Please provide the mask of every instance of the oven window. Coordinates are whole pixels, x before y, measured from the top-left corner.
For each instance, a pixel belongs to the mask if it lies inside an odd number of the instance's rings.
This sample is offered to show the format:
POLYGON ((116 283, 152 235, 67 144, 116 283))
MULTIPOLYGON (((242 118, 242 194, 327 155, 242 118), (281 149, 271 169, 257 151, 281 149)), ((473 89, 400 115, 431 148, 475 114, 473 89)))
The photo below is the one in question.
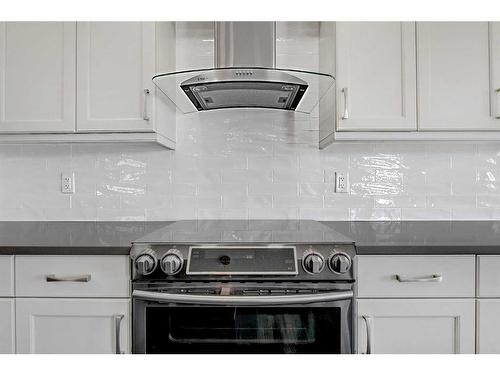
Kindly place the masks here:
POLYGON ((146 353, 340 353, 341 328, 341 307, 173 307, 149 305, 146 312, 146 353))

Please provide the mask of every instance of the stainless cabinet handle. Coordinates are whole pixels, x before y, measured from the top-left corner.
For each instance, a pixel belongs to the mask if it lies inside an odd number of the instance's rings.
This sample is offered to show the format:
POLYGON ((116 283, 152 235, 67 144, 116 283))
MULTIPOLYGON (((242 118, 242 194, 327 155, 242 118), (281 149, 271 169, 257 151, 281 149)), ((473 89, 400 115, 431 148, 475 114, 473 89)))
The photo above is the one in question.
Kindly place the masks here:
POLYGON ((430 276, 418 277, 407 277, 396 274, 395 277, 398 282, 440 282, 444 279, 441 275, 435 274, 430 276))
POLYGON ((47 282, 88 282, 92 279, 90 274, 84 275, 73 276, 57 277, 55 274, 45 275, 46 281, 47 282))
POLYGON ((366 349, 365 354, 372 354, 372 318, 364 315, 362 317, 365 323, 366 329, 366 349))
POLYGON ((343 93, 344 101, 344 107, 343 114, 341 118, 342 119, 344 120, 349 119, 349 115, 348 98, 348 88, 342 88, 341 92, 343 93))
MULTIPOLYGON (((500 120, 500 115, 498 109, 496 110, 497 114, 495 118, 498 120, 500 120)), ((497 98, 500 92, 500 88, 497 88, 495 91, 497 98)), ((497 109, 500 105, 498 103, 498 99, 496 103, 497 105, 497 109)))
POLYGON ((121 351, 120 342, 120 334, 121 328, 120 330, 121 322, 125 316, 121 314, 114 316, 115 322, 115 353, 118 354, 123 354, 125 353, 121 351))
POLYGON ((150 93, 150 90, 146 88, 146 89, 143 90, 144 95, 143 110, 143 118, 145 121, 149 121, 150 119, 149 114, 148 116, 147 99, 150 93))

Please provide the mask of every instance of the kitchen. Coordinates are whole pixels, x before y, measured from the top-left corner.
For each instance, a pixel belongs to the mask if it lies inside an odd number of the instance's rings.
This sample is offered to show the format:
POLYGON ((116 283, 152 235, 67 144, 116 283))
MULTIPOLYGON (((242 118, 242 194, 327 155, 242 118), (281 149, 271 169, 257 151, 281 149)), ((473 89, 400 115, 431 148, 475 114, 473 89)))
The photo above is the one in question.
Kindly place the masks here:
POLYGON ((460 22, 438 21, 285 21, 234 22, 228 21, 102 21, 0 22, 0 352, 8 354, 148 354, 244 353, 375 354, 500 354, 500 279, 500 197, 498 181, 500 150, 500 23, 492 21, 460 22))

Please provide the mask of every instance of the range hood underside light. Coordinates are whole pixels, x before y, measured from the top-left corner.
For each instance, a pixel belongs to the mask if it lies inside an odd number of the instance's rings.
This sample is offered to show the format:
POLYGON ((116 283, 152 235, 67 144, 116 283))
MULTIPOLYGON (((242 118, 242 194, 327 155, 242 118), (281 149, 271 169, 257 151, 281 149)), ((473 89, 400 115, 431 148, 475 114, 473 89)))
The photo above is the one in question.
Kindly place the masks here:
POLYGON ((307 89, 307 85, 303 85, 289 84, 285 82, 245 81, 235 81, 231 82, 217 82, 190 86, 181 84, 181 88, 186 94, 198 111, 228 108, 267 108, 287 110, 295 110, 302 97, 307 89))

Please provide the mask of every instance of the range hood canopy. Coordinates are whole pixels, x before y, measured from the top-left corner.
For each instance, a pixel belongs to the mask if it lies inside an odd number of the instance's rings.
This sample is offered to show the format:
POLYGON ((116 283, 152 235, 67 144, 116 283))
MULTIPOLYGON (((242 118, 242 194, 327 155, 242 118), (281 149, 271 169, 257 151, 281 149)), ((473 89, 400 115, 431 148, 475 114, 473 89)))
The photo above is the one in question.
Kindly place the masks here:
POLYGON ((276 52, 276 22, 216 22, 214 26, 215 44, 215 68, 181 71, 156 75, 152 78, 155 84, 183 113, 187 113, 217 109, 238 108, 266 108, 311 113, 325 94, 334 85, 334 77, 328 74, 297 70, 275 68, 276 52))

